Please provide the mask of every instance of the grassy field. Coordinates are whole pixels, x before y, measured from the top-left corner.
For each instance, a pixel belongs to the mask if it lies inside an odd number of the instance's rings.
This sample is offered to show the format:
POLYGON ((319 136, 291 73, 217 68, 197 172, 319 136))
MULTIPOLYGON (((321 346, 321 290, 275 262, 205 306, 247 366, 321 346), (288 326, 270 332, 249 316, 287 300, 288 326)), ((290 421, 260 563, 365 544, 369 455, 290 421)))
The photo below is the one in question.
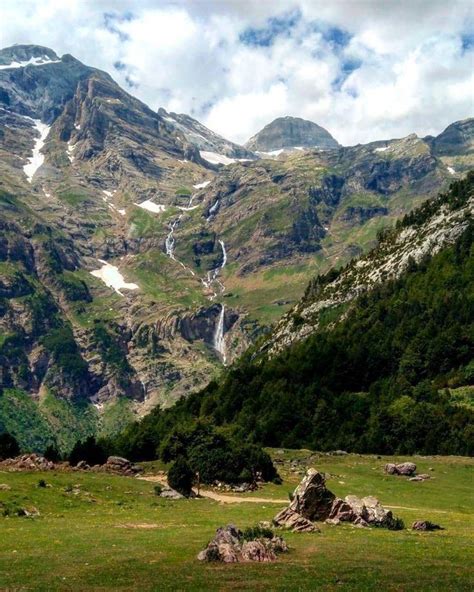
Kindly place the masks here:
POLYGON ((291 591, 328 590, 393 591, 472 590, 474 584, 472 568, 472 476, 474 464, 472 460, 453 457, 415 457, 420 472, 430 472, 432 480, 418 483, 383 474, 383 464, 391 459, 371 456, 321 456, 312 461, 312 465, 329 474, 328 485, 336 494, 376 495, 410 526, 414 519, 428 519, 444 526, 446 530, 433 533, 417 533, 407 530, 392 532, 383 530, 321 525, 322 533, 285 535, 291 550, 272 564, 244 564, 232 565, 202 564, 194 559, 218 526, 230 523, 243 527, 272 518, 282 505, 270 500, 285 499, 301 477, 290 470, 289 460, 308 456, 308 451, 271 451, 284 462, 278 465, 285 482, 281 486, 271 485, 249 495, 249 503, 225 504, 207 499, 168 501, 154 496, 153 483, 138 479, 90 473, 0 473, 0 483, 8 484, 12 490, 0 492, 0 500, 6 504, 37 508, 41 512, 38 518, 0 517, 0 590, 88 590, 200 590, 291 591), (251 497, 266 498, 269 502, 252 502, 251 497), (38 487, 39 479, 45 479, 49 487, 38 487))

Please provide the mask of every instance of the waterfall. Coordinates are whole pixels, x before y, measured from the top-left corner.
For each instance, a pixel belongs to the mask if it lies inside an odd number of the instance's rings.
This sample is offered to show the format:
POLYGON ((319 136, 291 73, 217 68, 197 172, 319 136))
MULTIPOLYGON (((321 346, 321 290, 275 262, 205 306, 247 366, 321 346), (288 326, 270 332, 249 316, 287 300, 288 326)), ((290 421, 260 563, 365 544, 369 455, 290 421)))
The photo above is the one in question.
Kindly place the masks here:
POLYGON ((220 354, 223 364, 226 365, 226 351, 224 335, 225 308, 223 304, 221 306, 221 310, 219 314, 218 320, 214 334, 214 349, 220 354))

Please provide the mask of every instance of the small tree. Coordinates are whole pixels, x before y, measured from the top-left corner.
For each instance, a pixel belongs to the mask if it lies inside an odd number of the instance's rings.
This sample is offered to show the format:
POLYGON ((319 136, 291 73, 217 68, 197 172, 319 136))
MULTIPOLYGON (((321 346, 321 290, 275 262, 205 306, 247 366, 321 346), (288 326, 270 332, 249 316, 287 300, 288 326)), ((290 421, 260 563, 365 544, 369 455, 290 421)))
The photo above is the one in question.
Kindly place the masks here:
POLYGON ((89 436, 84 442, 80 441, 76 442, 69 456, 69 461, 73 466, 77 465, 80 461, 84 461, 91 466, 105 463, 107 458, 107 454, 105 449, 100 442, 97 442, 93 436, 89 436))
POLYGON ((61 459, 61 455, 56 445, 54 444, 50 444, 46 449, 44 453, 44 457, 48 460, 55 463, 60 461, 61 459))
POLYGON ((176 460, 168 472, 168 482, 171 488, 188 497, 191 493, 194 477, 193 471, 184 457, 180 456, 176 460))
POLYGON ((20 452, 19 446, 17 441, 11 434, 7 433, 2 433, 0 436, 0 460, 4 460, 10 458, 18 456, 20 452))

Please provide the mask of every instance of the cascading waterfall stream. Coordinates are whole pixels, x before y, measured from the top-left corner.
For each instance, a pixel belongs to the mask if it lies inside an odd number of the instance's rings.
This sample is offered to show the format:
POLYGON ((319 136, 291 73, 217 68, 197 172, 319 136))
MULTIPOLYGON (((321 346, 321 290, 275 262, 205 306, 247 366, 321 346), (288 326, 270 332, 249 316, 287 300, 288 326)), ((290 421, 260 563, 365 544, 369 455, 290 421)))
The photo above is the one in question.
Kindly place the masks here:
POLYGON ((214 335, 214 348, 219 354, 221 358, 224 365, 226 365, 226 348, 224 336, 224 331, 225 311, 225 307, 222 303, 214 335))
MULTIPOLYGON (((211 301, 215 299, 218 294, 213 284, 217 284, 221 294, 225 293, 225 285, 218 279, 218 275, 225 266, 227 262, 227 254, 224 241, 219 239, 218 242, 222 250, 222 261, 218 266, 207 272, 207 278, 202 278, 201 281, 205 288, 214 292, 208 297, 211 301)), ((174 231, 179 224, 185 211, 189 211, 198 206, 192 206, 195 195, 191 195, 187 206, 180 208, 183 212, 169 225, 169 232, 165 240, 165 251, 167 256, 178 263, 187 270, 194 276, 194 271, 189 268, 176 258, 174 254, 175 242, 174 231)), ((221 308, 215 329, 213 339, 213 346, 215 350, 219 355, 224 365, 226 365, 227 358, 226 353, 226 348, 224 336, 225 330, 225 306, 221 303, 221 308)), ((210 214, 214 213, 218 206, 218 199, 210 210, 210 214)), ((194 187, 199 188, 206 186, 204 183, 194 187)))

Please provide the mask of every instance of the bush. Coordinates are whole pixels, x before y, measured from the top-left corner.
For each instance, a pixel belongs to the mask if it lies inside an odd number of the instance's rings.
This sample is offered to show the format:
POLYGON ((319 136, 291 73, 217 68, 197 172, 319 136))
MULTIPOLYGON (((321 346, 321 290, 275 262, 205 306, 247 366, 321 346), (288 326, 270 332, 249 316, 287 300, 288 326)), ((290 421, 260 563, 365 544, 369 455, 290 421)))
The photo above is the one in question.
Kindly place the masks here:
POLYGON ((246 528, 243 532, 242 536, 243 540, 250 541, 260 538, 265 538, 272 539, 274 535, 273 531, 269 528, 266 528, 259 525, 254 526, 246 528))
POLYGON ((8 458, 12 458, 18 456, 20 452, 19 446, 17 441, 10 433, 4 433, 0 435, 0 460, 4 460, 8 458))
POLYGON ((40 488, 46 488, 47 486, 47 484, 45 480, 44 479, 40 479, 38 482, 37 486, 40 488))
POLYGON ((159 484, 158 484, 154 486, 154 492, 156 496, 160 496, 163 490, 162 486, 159 484))
POLYGON ((192 487, 194 480, 194 473, 187 461, 184 457, 180 456, 176 460, 168 472, 168 482, 170 487, 183 495, 188 497, 191 493, 192 487))

